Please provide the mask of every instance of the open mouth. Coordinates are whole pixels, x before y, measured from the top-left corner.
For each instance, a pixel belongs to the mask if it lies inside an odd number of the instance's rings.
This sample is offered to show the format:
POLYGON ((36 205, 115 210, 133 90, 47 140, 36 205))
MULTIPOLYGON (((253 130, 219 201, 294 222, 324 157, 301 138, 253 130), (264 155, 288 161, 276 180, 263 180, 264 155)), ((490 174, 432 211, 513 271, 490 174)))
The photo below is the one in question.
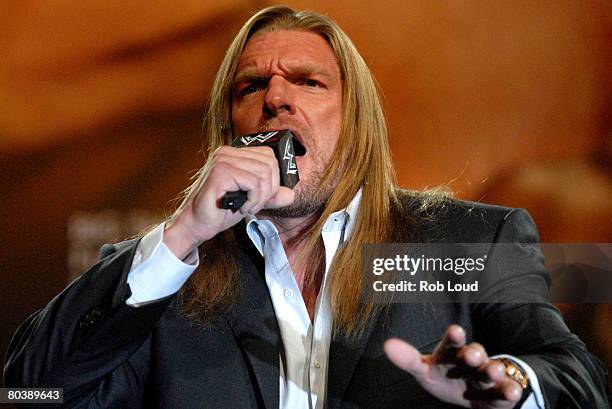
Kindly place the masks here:
POLYGON ((293 143, 294 151, 295 156, 304 156, 306 152, 306 148, 302 145, 298 139, 294 137, 293 139, 293 143))

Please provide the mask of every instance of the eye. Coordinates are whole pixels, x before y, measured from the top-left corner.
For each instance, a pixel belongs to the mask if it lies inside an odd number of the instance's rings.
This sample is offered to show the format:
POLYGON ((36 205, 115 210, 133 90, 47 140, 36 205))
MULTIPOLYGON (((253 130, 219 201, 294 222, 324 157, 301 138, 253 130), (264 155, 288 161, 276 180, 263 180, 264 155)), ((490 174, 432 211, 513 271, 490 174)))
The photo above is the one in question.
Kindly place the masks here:
POLYGON ((257 85, 253 84, 251 84, 241 89, 239 93, 240 96, 244 96, 256 92, 258 89, 257 85))
POLYGON ((306 79, 303 84, 309 87, 315 87, 319 86, 319 82, 315 80, 311 79, 306 79))
POLYGON ((300 81, 301 85, 303 85, 307 87, 319 87, 322 85, 317 80, 311 79, 307 79, 307 78, 300 81))
POLYGON ((239 88, 237 94, 239 97, 243 97, 261 90, 265 89, 267 85, 267 81, 263 80, 257 80, 245 83, 242 87, 239 88))

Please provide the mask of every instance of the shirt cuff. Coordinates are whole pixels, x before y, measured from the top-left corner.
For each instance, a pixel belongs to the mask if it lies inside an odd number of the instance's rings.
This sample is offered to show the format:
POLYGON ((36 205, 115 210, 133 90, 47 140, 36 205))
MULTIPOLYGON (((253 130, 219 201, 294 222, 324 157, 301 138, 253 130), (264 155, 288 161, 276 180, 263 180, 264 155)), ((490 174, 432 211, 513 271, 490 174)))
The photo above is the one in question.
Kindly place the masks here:
POLYGON ((545 409, 545 404, 537 376, 533 370, 528 364, 512 355, 501 354, 490 357, 491 359, 502 358, 506 358, 517 363, 526 373, 532 390, 530 395, 523 403, 519 409, 545 409))
POLYGON ((162 223, 144 236, 139 243, 127 279, 131 294, 125 304, 135 307, 166 297, 178 291, 199 265, 199 258, 197 249, 195 249, 182 261, 176 257, 163 241, 163 234, 166 223, 162 223))

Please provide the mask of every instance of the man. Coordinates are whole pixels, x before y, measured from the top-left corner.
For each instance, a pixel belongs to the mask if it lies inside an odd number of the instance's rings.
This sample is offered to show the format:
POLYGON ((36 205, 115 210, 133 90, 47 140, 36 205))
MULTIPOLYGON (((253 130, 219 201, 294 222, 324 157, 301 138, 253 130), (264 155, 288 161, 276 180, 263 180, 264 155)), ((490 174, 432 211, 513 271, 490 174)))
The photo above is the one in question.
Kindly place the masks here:
POLYGON ((606 407, 604 370, 566 328, 557 311, 545 301, 546 281, 532 221, 524 212, 397 190, 394 186, 384 119, 372 75, 348 38, 332 21, 321 15, 271 7, 256 14, 243 27, 229 49, 213 85, 205 126, 210 142, 210 156, 173 217, 138 240, 104 248, 102 260, 20 327, 9 351, 5 372, 7 385, 64 387, 64 401, 77 407, 388 408, 465 407, 500 408, 606 407), (362 243, 415 242, 516 242, 524 257, 494 261, 515 265, 511 277, 498 285, 509 289, 521 303, 507 304, 381 304, 369 297, 361 298, 364 284, 358 262, 362 243), (269 147, 235 148, 227 146, 235 135, 290 128, 307 153, 297 159, 301 179, 294 190, 279 186, 278 165, 269 147), (219 200, 226 192, 248 191, 248 199, 238 212, 219 208, 219 200), (488 353, 508 354, 493 360, 488 353))

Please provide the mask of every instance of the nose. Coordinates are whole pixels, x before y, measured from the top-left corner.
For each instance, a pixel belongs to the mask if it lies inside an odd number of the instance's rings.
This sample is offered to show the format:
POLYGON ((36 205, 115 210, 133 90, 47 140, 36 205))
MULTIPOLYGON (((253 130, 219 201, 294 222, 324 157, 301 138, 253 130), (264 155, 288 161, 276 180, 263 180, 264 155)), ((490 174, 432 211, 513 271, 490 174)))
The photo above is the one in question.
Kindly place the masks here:
POLYGON ((296 108, 294 98, 292 94, 291 83, 281 76, 275 75, 270 78, 264 99, 263 111, 266 117, 275 117, 285 113, 292 115, 295 114, 296 108))

